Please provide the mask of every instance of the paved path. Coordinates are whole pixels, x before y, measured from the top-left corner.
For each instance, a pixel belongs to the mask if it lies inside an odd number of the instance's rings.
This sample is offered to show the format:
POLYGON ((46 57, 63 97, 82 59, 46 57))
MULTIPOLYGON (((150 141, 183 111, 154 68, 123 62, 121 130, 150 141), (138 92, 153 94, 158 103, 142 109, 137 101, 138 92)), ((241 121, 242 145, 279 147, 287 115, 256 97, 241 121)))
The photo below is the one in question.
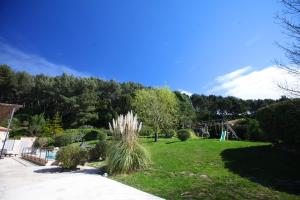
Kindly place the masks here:
POLYGON ((36 200, 40 199, 47 200, 97 200, 159 200, 160 198, 120 183, 101 176, 95 173, 95 169, 87 169, 75 172, 58 172, 57 168, 47 167, 35 166, 18 158, 7 158, 3 159, 0 159, 0 200, 36 200))

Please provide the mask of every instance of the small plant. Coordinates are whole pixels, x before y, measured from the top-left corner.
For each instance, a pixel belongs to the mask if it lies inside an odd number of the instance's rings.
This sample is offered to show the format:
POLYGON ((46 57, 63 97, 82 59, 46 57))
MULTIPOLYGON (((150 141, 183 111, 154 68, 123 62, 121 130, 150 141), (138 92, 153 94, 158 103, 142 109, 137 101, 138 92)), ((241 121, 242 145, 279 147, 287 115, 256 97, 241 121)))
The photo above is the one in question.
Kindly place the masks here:
POLYGON ((115 121, 114 118, 112 124, 113 125, 109 124, 110 129, 112 133, 112 138, 115 143, 110 150, 108 156, 108 164, 109 170, 113 173, 126 173, 140 169, 144 169, 148 167, 150 163, 150 157, 148 153, 145 148, 141 146, 138 142, 138 134, 142 127, 142 123, 137 122, 137 115, 134 116, 132 112, 128 112, 126 116, 120 115, 115 121))
POLYGON ((180 141, 185 141, 189 139, 190 137, 191 139, 191 131, 188 129, 182 129, 178 131, 177 134, 178 139, 182 140, 180 141))
POLYGON ((87 160, 87 151, 83 149, 78 146, 74 145, 69 145, 65 147, 63 147, 58 151, 56 155, 56 159, 59 163, 62 168, 69 169, 74 169, 78 166, 76 165, 83 165, 87 160))

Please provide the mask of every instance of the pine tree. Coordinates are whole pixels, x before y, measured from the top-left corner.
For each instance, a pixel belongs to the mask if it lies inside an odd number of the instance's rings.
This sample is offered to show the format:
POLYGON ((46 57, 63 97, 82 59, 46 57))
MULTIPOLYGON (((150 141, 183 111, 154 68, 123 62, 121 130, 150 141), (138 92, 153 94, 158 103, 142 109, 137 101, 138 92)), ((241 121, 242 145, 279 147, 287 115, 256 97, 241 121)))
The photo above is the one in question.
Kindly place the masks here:
POLYGON ((54 135, 61 134, 63 131, 62 125, 62 121, 60 116, 58 112, 56 112, 53 119, 52 120, 52 131, 54 135))

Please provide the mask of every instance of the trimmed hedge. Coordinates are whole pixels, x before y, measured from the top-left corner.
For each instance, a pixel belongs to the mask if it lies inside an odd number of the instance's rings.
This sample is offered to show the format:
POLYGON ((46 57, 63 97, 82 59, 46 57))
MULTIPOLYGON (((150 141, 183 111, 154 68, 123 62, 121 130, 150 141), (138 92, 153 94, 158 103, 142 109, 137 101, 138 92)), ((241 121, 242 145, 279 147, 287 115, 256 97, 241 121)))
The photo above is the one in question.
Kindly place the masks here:
POLYGON ((54 145, 59 147, 64 146, 77 142, 95 140, 99 139, 100 140, 105 140, 107 136, 107 132, 109 132, 105 129, 84 129, 78 128, 80 129, 68 129, 64 131, 65 132, 54 137, 54 145))
POLYGON ((259 122, 261 127, 266 134, 266 138, 270 141, 274 143, 282 143, 293 146, 297 145, 299 148, 300 142, 300 99, 292 99, 294 100, 289 100, 272 104, 266 107, 259 109, 257 113, 256 112, 256 117, 259 122))

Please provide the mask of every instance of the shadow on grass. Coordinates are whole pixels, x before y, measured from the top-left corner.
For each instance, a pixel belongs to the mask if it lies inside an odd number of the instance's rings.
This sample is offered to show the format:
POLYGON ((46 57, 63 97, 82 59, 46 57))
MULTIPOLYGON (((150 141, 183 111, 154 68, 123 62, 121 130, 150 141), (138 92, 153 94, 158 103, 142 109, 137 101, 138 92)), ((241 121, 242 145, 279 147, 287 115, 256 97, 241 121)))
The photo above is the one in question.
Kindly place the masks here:
POLYGON ((166 144, 171 144, 180 142, 182 141, 171 141, 169 142, 164 143, 166 144))
POLYGON ((221 154, 222 158, 225 163, 225 167, 235 173, 252 181, 260 184, 267 187, 272 188, 279 191, 286 192, 292 194, 300 194, 300 159, 299 155, 294 154, 282 151, 278 149, 273 148, 270 144, 266 146, 259 146, 242 148, 230 149, 224 150, 221 154))

